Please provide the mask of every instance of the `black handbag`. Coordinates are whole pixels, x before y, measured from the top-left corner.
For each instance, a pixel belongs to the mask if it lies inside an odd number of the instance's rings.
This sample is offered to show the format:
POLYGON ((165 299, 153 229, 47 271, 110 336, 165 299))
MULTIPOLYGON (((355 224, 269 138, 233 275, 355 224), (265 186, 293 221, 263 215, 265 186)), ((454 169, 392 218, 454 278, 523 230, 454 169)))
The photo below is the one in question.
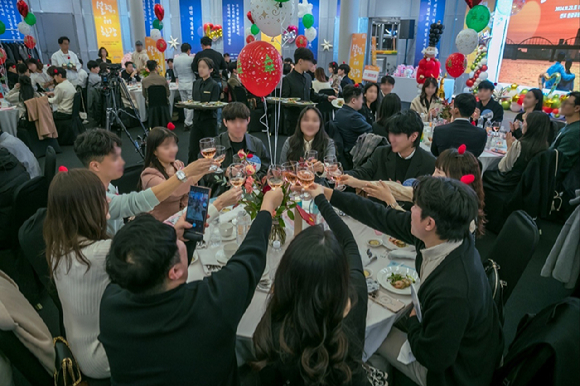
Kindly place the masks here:
POLYGON ((82 381, 82 375, 77 362, 74 357, 66 340, 62 337, 55 337, 53 341, 55 352, 55 359, 54 386, 80 386, 87 383, 82 381))
POLYGON ((508 286, 506 282, 500 279, 499 271, 501 268, 494 260, 490 259, 484 262, 484 269, 489 282, 492 293, 492 297, 497 308, 501 324, 503 325, 504 321, 504 299, 503 292, 505 287, 508 286))

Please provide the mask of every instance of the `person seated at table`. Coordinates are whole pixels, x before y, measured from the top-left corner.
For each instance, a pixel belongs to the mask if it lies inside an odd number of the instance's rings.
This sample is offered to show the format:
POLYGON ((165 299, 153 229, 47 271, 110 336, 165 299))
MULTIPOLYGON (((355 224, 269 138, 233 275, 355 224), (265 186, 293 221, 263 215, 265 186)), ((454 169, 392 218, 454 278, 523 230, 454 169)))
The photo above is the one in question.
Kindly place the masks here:
POLYGON ((243 87, 243 86, 238 76, 237 65, 237 61, 236 61, 229 63, 228 68, 231 75, 227 81, 227 83, 228 87, 232 90, 237 87, 243 87))
MULTIPOLYGON (((192 99, 198 102, 218 102, 220 99, 221 87, 211 75, 215 70, 214 63, 209 57, 200 58, 196 65, 196 69, 199 75, 193 84, 192 99)), ((197 158, 200 152, 199 142, 202 138, 215 137, 218 135, 217 109, 196 110, 193 117, 193 129, 190 136, 188 159, 190 163, 197 158)))
POLYGON ((417 113, 411 110, 407 110, 393 116, 390 120, 388 126, 389 146, 378 147, 363 165, 348 172, 345 184, 353 188, 361 189, 366 185, 366 181, 390 180, 402 183, 409 179, 432 174, 434 170, 435 159, 431 154, 420 147, 420 141, 423 130, 423 123, 417 113))
MULTIPOLYGON (((548 139, 552 130, 552 123, 549 116, 543 112, 539 111, 534 111, 526 115, 522 129, 523 134, 520 140, 515 139, 510 131, 506 134, 507 152, 498 165, 498 170, 487 170, 484 175, 485 189, 490 190, 508 192, 512 191, 517 187, 528 164, 536 155, 548 149, 549 145, 548 139)), ((513 122, 509 124, 513 127, 513 122)))
MULTIPOLYGON (((42 173, 38 161, 34 155, 22 140, 8 133, 3 131, 0 126, 0 147, 5 149, 15 157, 25 168, 31 179, 42 175, 42 173)), ((33 86, 28 85, 31 91, 33 86)), ((10 168, 5 167, 5 170, 10 168)))
POLYGON ((566 126, 560 130, 556 138, 550 147, 552 149, 556 149, 562 155, 562 159, 558 177, 558 181, 562 181, 578 160, 580 153, 580 148, 578 145, 578 138, 580 138, 580 92, 576 91, 568 94, 566 100, 561 104, 560 113, 566 118, 566 126))
POLYGON ((27 119, 27 110, 24 102, 30 99, 40 97, 40 94, 37 93, 32 85, 31 78, 25 75, 19 77, 19 81, 12 90, 11 90, 5 95, 5 99, 9 102, 17 107, 19 111, 19 117, 27 119))
POLYGON ((166 94, 168 98, 170 95, 170 90, 166 79, 159 74, 159 66, 155 60, 148 60, 146 66, 149 71, 149 75, 143 79, 142 84, 142 90, 143 96, 147 102, 148 100, 148 88, 151 86, 164 86, 166 89, 166 94))
POLYGON ((478 197, 471 187, 462 182, 447 178, 421 177, 414 189, 414 205, 410 212, 404 212, 383 206, 356 195, 325 188, 325 195, 332 205, 366 225, 415 247, 417 252, 415 266, 421 281, 421 288, 417 295, 421 310, 413 309, 405 323, 406 333, 394 327, 377 352, 387 359, 389 363, 419 385, 459 385, 486 386, 490 384, 495 370, 500 363, 504 345, 503 334, 497 309, 492 298, 491 290, 470 230, 470 225, 478 213, 478 197), (411 354, 417 359, 406 365, 397 359, 402 349, 406 357, 411 354), (407 350, 403 345, 408 340, 407 350))
POLYGON ((121 72, 121 76, 125 82, 129 83, 129 82, 133 81, 140 82, 141 78, 138 72, 135 68, 133 62, 129 61, 125 63, 125 69, 121 72))
POLYGON ((265 193, 261 207, 245 239, 235 254, 221 270, 202 280, 188 281, 188 262, 181 236, 171 227, 157 221, 150 215, 141 215, 121 229, 113 239, 106 265, 112 283, 107 286, 101 302, 99 339, 105 348, 111 368, 112 383, 116 385, 178 385, 186 383, 200 385, 239 385, 235 346, 238 325, 251 301, 266 266, 269 234, 272 226, 271 213, 279 207, 283 198, 282 189, 277 189, 265 193))
POLYGON ((401 101, 399 97, 396 93, 389 93, 382 98, 378 112, 378 117, 377 121, 372 124, 372 133, 383 136, 388 140, 388 122, 390 118, 401 111, 401 101))
POLYGON ((173 67, 174 63, 173 59, 171 58, 166 60, 167 65, 166 76, 167 77, 168 75, 172 83, 175 83, 177 78, 176 78, 173 67))
POLYGON ((372 132, 372 127, 360 112, 364 103, 363 98, 363 92, 361 88, 350 85, 343 89, 344 105, 335 114, 334 125, 341 135, 344 143, 344 150, 347 154, 354 147, 358 138, 362 134, 372 132))
POLYGON ((102 63, 106 63, 110 64, 112 63, 110 59, 108 59, 109 55, 107 49, 104 47, 100 47, 98 53, 98 57, 96 60, 96 61, 98 64, 102 63))
POLYGON ((340 79, 340 85, 343 90, 346 86, 351 85, 355 86, 354 85, 354 83, 353 79, 349 78, 349 74, 351 70, 350 66, 344 63, 338 66, 338 68, 337 73, 340 79))
POLYGON ((183 184, 189 182, 190 178, 198 182, 205 174, 209 173, 209 169, 212 164, 212 160, 200 159, 190 164, 170 177, 164 182, 140 192, 132 192, 128 194, 119 194, 118 189, 110 183, 119 179, 123 176, 125 162, 121 155, 121 140, 115 133, 102 129, 93 129, 78 136, 75 142, 74 149, 75 153, 83 165, 97 175, 107 190, 107 197, 110 198, 109 209, 108 231, 112 236, 124 225, 123 219, 151 211, 161 202, 167 199, 177 189, 183 184))
POLYGON ((461 93, 455 97, 453 107, 451 108, 452 122, 447 124, 438 126, 434 129, 433 134, 431 148, 431 152, 434 156, 438 156, 443 151, 450 148, 458 148, 461 144, 465 144, 469 152, 479 157, 484 150, 488 139, 486 130, 472 125, 470 119, 475 110, 477 101, 472 93, 461 93))
POLYGON ((524 98, 522 107, 524 111, 517 114, 513 121, 513 125, 510 125, 510 127, 512 134, 516 139, 520 139, 523 135, 521 126, 525 120, 526 116, 533 111, 543 111, 543 94, 541 90, 537 88, 529 90, 526 94, 524 98))
POLYGON ((88 85, 92 87, 97 87, 101 82, 101 77, 99 74, 100 69, 99 64, 95 61, 90 61, 86 64, 89 70, 88 79, 88 85))
POLYGON ((56 67, 50 67, 51 74, 49 73, 53 78, 56 84, 54 92, 49 92, 45 93, 49 96, 48 100, 51 105, 57 105, 57 109, 53 114, 54 121, 61 120, 67 120, 72 118, 73 105, 76 89, 74 85, 67 80, 67 72, 64 68, 56 67))
POLYGON ((315 172, 320 173, 324 173, 324 166, 323 162, 326 157, 336 157, 336 151, 334 141, 328 137, 324 129, 324 123, 320 112, 316 107, 310 106, 301 111, 299 118, 298 123, 294 134, 286 139, 280 154, 280 165, 289 161, 298 162, 305 158, 305 154, 311 150, 316 150, 318 154, 317 162, 312 166, 315 172))
POLYGON ((329 80, 326 76, 325 71, 324 73, 324 68, 320 67, 316 69, 314 75, 315 75, 314 79, 312 82, 312 87, 316 93, 318 93, 323 89, 330 89, 331 87, 329 80))
POLYGON ((420 95, 414 98, 411 103, 410 109, 418 113, 425 122, 432 118, 437 116, 441 107, 441 102, 437 95, 439 87, 436 78, 427 78, 423 84, 420 95))
POLYGON ((370 385, 362 365, 362 359, 365 335, 368 295, 365 277, 357 243, 349 227, 344 223, 324 196, 322 186, 316 185, 309 191, 331 231, 324 231, 322 226, 309 227, 298 234, 288 247, 281 259, 272 285, 273 289, 264 313, 254 333, 253 338, 256 360, 253 365, 259 369, 259 385, 301 384, 324 385, 370 385))
POLYGON ((494 100, 493 95, 495 88, 494 84, 488 80, 484 80, 479 84, 477 97, 479 99, 477 103, 475 112, 473 115, 473 120, 478 120, 479 118, 491 113, 492 118, 485 118, 484 121, 497 122, 501 123, 503 120, 504 110, 500 103, 494 100))
POLYGON ((367 83, 363 90, 363 96, 364 102, 360 112, 365 118, 368 123, 372 126, 376 119, 376 115, 379 105, 378 101, 379 87, 376 83, 367 83))
POLYGON ((30 73, 29 69, 27 65, 23 63, 18 63, 16 66, 18 77, 25 76, 30 77, 30 73))
POLYGON ((395 85, 395 80, 392 76, 388 75, 381 77, 380 86, 379 101, 380 101, 389 94, 391 93, 395 85))
POLYGON ((18 82, 19 75, 16 67, 16 63, 12 60, 6 60, 5 64, 4 65, 7 70, 7 78, 8 88, 11 89, 15 87, 15 86, 18 82))
POLYGON ((33 86, 40 91, 44 90, 48 88, 52 82, 51 77, 44 70, 43 64, 39 60, 34 58, 31 58, 26 61, 26 63, 28 66, 33 86))

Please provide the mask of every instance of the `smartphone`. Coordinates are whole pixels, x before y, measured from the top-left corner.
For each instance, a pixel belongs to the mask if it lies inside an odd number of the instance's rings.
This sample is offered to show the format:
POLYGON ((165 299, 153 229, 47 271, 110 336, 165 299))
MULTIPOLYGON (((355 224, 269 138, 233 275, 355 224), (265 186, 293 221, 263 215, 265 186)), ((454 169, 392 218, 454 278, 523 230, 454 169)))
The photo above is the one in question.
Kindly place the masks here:
POLYGON ((186 213, 186 221, 193 225, 192 230, 197 233, 203 234, 205 230, 205 224, 207 216, 210 197, 211 189, 209 188, 197 186, 191 186, 188 197, 188 203, 186 213))

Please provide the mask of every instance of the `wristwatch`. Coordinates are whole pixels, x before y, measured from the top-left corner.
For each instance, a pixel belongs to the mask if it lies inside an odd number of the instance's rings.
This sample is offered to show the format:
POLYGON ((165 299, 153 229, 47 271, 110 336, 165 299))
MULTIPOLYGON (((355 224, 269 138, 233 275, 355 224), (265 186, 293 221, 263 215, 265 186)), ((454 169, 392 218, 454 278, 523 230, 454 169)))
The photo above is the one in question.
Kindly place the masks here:
POLYGON ((176 170, 175 176, 183 183, 185 183, 188 179, 184 171, 182 170, 178 170, 177 172, 176 170))

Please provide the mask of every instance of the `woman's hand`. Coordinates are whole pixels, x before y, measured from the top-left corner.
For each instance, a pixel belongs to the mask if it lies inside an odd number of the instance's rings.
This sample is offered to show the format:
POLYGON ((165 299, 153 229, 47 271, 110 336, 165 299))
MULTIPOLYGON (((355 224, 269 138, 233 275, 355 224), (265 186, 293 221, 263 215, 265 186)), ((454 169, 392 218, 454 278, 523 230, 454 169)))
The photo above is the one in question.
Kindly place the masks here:
POLYGON ((261 211, 267 211, 273 213, 278 209, 282 202, 284 197, 283 189, 274 189, 269 191, 264 195, 261 207, 261 211))
POLYGON ((315 184, 311 184, 308 189, 303 189, 307 192, 314 198, 322 194, 324 194, 324 188, 319 184, 317 184, 313 183, 315 184))
POLYGON ((392 193, 390 187, 386 183, 382 181, 374 182, 367 183, 363 189, 369 196, 380 200, 386 203, 391 206, 396 205, 396 201, 392 193))
POLYGON ((341 181, 341 184, 349 186, 349 187, 362 189, 366 184, 366 181, 363 181, 349 175, 345 175, 347 176, 341 181))
POLYGON ((214 160, 202 158, 190 163, 187 167, 183 168, 185 173, 188 178, 193 178, 196 182, 200 180, 206 174, 210 173, 210 167, 214 160))
POLYGON ((507 132, 509 133, 506 133, 506 138, 507 149, 509 150, 512 146, 515 141, 516 140, 511 132, 507 132))
POLYGON ((318 161, 315 162, 312 167, 315 172, 318 173, 323 173, 324 171, 324 166, 322 162, 318 161))
POLYGON ((241 187, 233 187, 217 197, 213 204, 219 212, 225 207, 237 204, 241 200, 243 191, 241 187))
POLYGON ((473 113, 472 117, 474 120, 478 120, 480 117, 481 111, 477 108, 476 108, 474 113, 473 113))
POLYGON ((176 170, 182 170, 184 167, 185 166, 183 162, 178 160, 177 160, 173 162, 173 165, 176 170))

